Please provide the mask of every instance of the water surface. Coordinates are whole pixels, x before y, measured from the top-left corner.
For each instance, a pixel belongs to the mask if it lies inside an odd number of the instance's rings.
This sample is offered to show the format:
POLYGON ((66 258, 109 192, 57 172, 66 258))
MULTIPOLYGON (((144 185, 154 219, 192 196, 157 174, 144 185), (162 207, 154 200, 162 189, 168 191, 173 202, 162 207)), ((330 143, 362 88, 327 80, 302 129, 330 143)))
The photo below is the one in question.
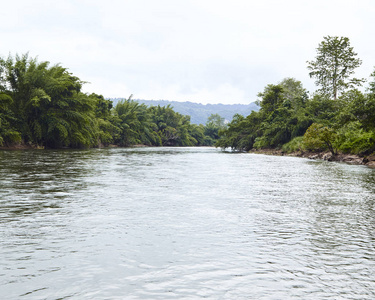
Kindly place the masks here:
POLYGON ((298 299, 375 299, 375 170, 365 167, 288 157, 275 157, 262 155, 225 153, 213 148, 139 148, 129 149, 56 150, 36 151, 0 151, 0 299, 298 299))

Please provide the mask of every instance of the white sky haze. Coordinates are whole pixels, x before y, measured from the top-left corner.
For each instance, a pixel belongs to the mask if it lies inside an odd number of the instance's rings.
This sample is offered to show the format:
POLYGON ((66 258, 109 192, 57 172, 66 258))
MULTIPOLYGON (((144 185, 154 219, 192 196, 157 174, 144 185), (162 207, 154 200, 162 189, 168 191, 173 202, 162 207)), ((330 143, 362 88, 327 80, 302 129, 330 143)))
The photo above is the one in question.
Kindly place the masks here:
POLYGON ((53 64, 59 63, 82 80, 90 82, 84 86, 84 92, 101 94, 105 97, 127 97, 132 93, 136 99, 158 99, 206 103, 247 104, 256 100, 257 93, 262 91, 267 84, 276 84, 286 77, 295 77, 312 93, 315 89, 314 80, 309 78, 306 61, 314 59, 318 45, 326 35, 348 37, 363 63, 355 75, 368 79, 375 66, 375 1, 367 0, 279 0, 226 0, 109 0, 105 1, 89 0, 13 0, 2 3, 0 10, 0 57, 28 52, 31 57, 38 57, 38 61, 49 61, 53 64))

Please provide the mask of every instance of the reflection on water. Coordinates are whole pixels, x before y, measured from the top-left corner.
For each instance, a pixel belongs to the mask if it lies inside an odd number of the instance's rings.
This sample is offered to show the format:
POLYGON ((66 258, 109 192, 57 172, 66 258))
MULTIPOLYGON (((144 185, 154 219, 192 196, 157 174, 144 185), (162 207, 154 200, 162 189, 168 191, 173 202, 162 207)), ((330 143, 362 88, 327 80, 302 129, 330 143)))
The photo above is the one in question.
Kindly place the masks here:
POLYGON ((224 153, 212 148, 141 148, 131 149, 54 150, 48 151, 0 151, 0 299, 192 299, 199 298, 222 299, 374 299, 375 239, 375 171, 366 167, 316 161, 287 157, 274 157, 261 155, 224 153))

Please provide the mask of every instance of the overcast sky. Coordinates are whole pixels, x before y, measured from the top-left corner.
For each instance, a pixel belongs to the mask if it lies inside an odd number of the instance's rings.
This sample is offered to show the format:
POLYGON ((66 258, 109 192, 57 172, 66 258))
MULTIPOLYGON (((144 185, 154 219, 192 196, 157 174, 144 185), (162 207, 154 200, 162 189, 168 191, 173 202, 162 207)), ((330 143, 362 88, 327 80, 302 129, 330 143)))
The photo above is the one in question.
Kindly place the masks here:
POLYGON ((326 35, 348 37, 363 64, 356 72, 356 76, 368 79, 375 66, 375 1, 370 0, 196 0, 24 0, 3 1, 0 7, 0 57, 28 52, 31 57, 38 57, 38 61, 49 61, 53 64, 59 63, 82 80, 90 82, 84 86, 84 92, 101 94, 105 97, 127 97, 132 93, 136 99, 159 99, 205 103, 246 104, 254 101, 267 84, 276 84, 286 77, 295 77, 312 93, 315 89, 314 80, 309 78, 306 61, 314 59, 318 45, 326 35))

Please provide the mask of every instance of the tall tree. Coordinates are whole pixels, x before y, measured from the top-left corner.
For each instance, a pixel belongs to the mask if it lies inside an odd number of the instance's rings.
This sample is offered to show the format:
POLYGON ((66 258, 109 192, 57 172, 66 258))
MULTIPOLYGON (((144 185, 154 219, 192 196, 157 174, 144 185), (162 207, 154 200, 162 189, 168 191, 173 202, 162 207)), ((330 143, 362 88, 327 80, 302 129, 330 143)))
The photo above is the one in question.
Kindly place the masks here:
POLYGON ((316 79, 315 84, 321 87, 320 90, 324 95, 332 96, 336 100, 339 92, 343 91, 348 88, 359 86, 364 82, 364 79, 350 78, 354 74, 354 70, 361 65, 362 61, 358 58, 356 58, 357 54, 353 50, 347 37, 327 36, 319 45, 317 49, 317 55, 314 61, 307 61, 310 72, 309 76, 316 79))
POLYGON ((208 118, 206 123, 205 130, 205 135, 211 138, 212 139, 211 144, 212 144, 217 140, 219 139, 219 131, 225 129, 226 125, 225 124, 225 118, 222 117, 218 114, 211 114, 208 118))
POLYGON ((17 119, 14 114, 10 108, 11 104, 13 103, 13 99, 8 95, 0 90, 0 147, 5 143, 6 144, 14 142, 18 142, 21 141, 21 135, 12 125, 17 119))
POLYGON ((136 144, 142 143, 146 143, 146 136, 148 131, 150 130, 151 124, 150 125, 151 120, 150 116, 147 110, 147 106, 132 100, 132 95, 127 99, 122 100, 115 106, 114 110, 118 118, 116 124, 120 131, 116 143, 122 146, 130 146, 136 144))
POLYGON ((1 72, 0 90, 13 100, 8 105, 15 117, 12 122, 16 132, 21 133, 22 142, 49 147, 74 147, 93 146, 97 144, 97 124, 95 116, 95 106, 96 102, 81 91, 83 81, 73 75, 60 65, 49 66, 49 61, 38 62, 36 58, 29 58, 28 53, 21 56, 16 55, 14 59, 11 55, 6 59, 0 59, 0 68, 1 72))
POLYGON ((279 84, 283 89, 283 93, 285 100, 289 101, 294 108, 298 108, 306 102, 308 97, 308 93, 306 89, 302 85, 301 81, 294 79, 296 78, 287 77, 289 78, 284 78, 279 84))
POLYGON ((369 84, 368 90, 370 94, 375 95, 375 69, 372 74, 369 76, 372 77, 372 81, 369 84))
POLYGON ((263 98, 257 100, 257 104, 261 107, 261 111, 265 114, 267 115, 271 113, 272 112, 283 103, 285 99, 284 96, 284 91, 283 87, 279 84, 277 85, 269 84, 264 88, 264 92, 258 93, 258 97, 263 98))

